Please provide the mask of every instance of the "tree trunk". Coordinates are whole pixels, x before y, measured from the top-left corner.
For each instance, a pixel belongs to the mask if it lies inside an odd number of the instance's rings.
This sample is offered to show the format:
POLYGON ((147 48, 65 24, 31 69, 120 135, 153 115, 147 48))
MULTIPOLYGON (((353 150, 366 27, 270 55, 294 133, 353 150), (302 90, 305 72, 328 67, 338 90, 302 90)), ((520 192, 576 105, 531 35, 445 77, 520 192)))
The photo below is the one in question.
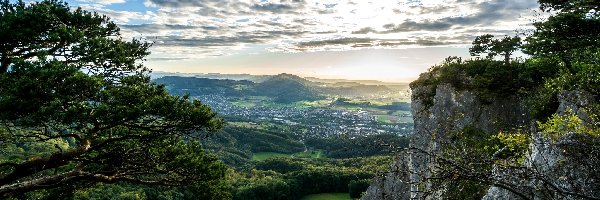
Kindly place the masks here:
POLYGON ((3 55, 0 59, 0 74, 6 73, 8 70, 8 68, 11 63, 9 60, 11 60, 5 55, 3 55))

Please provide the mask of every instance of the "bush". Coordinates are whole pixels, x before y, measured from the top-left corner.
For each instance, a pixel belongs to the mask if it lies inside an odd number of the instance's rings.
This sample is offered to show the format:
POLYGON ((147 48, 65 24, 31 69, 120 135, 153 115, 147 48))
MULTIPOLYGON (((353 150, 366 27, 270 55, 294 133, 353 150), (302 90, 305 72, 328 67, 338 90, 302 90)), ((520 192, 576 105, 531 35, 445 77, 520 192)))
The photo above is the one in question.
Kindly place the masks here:
POLYGON ((362 193, 366 192, 366 191, 370 185, 371 182, 370 179, 363 179, 361 180, 352 180, 348 185, 350 196, 352 198, 360 198, 362 195, 362 193))

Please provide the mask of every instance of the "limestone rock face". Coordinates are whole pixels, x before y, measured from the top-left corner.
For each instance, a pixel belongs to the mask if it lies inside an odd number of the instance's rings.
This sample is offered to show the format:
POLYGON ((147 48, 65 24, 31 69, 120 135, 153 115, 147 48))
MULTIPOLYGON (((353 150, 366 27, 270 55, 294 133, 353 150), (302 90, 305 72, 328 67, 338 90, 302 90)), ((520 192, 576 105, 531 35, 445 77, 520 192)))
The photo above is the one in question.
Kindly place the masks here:
MULTIPOLYGON (((448 84, 432 85, 412 87, 412 110, 415 131, 411 138, 409 151, 403 156, 399 156, 391 167, 391 171, 383 176, 377 177, 362 199, 366 200, 425 199, 445 199, 445 187, 435 186, 430 182, 431 172, 436 170, 432 155, 440 152, 450 143, 450 133, 463 130, 467 127, 475 128, 491 135, 503 131, 514 129, 528 130, 532 133, 537 133, 533 136, 523 166, 519 168, 504 168, 496 166, 492 172, 495 180, 500 181, 498 185, 508 184, 512 187, 490 187, 483 199, 487 200, 532 199, 536 200, 551 199, 583 199, 600 196, 600 163, 589 163, 598 161, 597 156, 600 151, 598 147, 593 148, 595 152, 582 152, 581 158, 573 157, 574 153, 565 157, 565 149, 577 150, 578 146, 575 133, 561 133, 560 137, 552 140, 537 131, 523 101, 514 95, 481 98, 471 91, 457 89, 448 84), (555 191, 567 191, 559 194, 555 191)), ((575 114, 585 123, 592 122, 586 114, 586 109, 595 104, 594 96, 582 91, 565 91, 558 95, 559 105, 556 114, 575 114)), ((421 77, 426 80, 435 75, 426 73, 421 77)))
POLYGON ((407 172, 408 166, 407 157, 403 155, 398 157, 390 167, 390 171, 384 175, 374 178, 373 183, 367 190, 366 194, 362 196, 361 200, 392 200, 409 199, 410 193, 409 175, 407 172))
MULTIPOLYGON (((412 112, 414 120, 414 127, 415 133, 411 136, 410 149, 418 149, 433 153, 440 151, 440 142, 446 141, 450 132, 462 130, 469 125, 485 132, 496 133, 500 130, 506 130, 512 128, 525 127, 530 124, 530 119, 525 108, 519 99, 514 96, 500 97, 494 99, 482 100, 473 92, 465 90, 458 90, 448 84, 414 87, 412 94, 412 112)), ((431 191, 428 184, 417 184, 428 178, 434 167, 429 156, 416 152, 408 154, 407 158, 397 160, 396 163, 405 161, 408 168, 401 173, 392 171, 384 177, 377 177, 363 199, 442 199, 444 192, 439 190, 432 194, 424 195, 423 191, 431 191), (406 184, 400 184, 393 186, 382 184, 404 179, 409 181, 409 196, 404 195, 388 195, 387 191, 399 191, 407 188, 406 184), (387 190, 377 189, 387 187, 387 190), (402 176, 409 175, 408 179, 402 176)), ((400 166, 398 163, 393 165, 400 166)))
MULTIPOLYGON (((537 133, 530 145, 530 152, 525 161, 525 169, 531 171, 536 172, 538 175, 534 178, 523 180, 514 185, 520 185, 517 189, 529 199, 539 200, 548 199, 585 199, 585 196, 600 196, 600 182, 597 169, 589 169, 590 165, 594 168, 594 164, 586 163, 581 163, 594 159, 583 159, 570 157, 564 155, 564 147, 577 147, 579 144, 573 139, 577 135, 573 133, 565 133, 562 137, 558 138, 554 141, 542 136, 545 133, 537 133), (565 191, 575 191, 575 193, 585 195, 581 196, 564 194, 558 194, 549 190, 556 190, 556 188, 565 191)), ((559 95, 559 107, 556 114, 575 114, 585 122, 589 120, 584 108, 588 107, 595 101, 593 96, 587 93, 578 91, 565 91, 559 95)), ((508 190, 491 186, 483 200, 502 199, 519 199, 516 195, 508 190)), ((512 172, 498 172, 500 179, 509 179, 515 176, 510 174, 512 172), (509 174, 503 177, 503 174, 509 174)), ((506 180, 510 182, 514 184, 514 180, 506 180)))

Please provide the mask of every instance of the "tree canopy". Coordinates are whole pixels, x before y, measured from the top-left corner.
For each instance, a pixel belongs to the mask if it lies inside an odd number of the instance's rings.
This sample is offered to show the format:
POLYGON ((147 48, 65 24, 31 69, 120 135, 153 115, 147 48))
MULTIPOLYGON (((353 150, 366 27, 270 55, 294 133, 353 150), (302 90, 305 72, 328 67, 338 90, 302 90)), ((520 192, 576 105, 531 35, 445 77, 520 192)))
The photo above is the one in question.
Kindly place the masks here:
POLYGON ((597 55, 600 44, 600 4, 598 1, 588 0, 564 1, 552 0, 540 0, 541 9, 556 12, 545 21, 534 23, 536 29, 532 35, 526 39, 527 44, 524 47, 525 52, 537 58, 554 58, 560 60, 568 71, 575 72, 572 65, 578 62, 594 63, 598 63, 597 55))
POLYGON ((483 53, 486 53, 488 59, 492 59, 498 55, 503 56, 505 64, 510 64, 510 56, 517 50, 521 47, 521 39, 516 36, 512 37, 506 36, 501 39, 494 39, 494 36, 490 34, 486 34, 481 36, 477 36, 473 42, 473 46, 468 50, 472 56, 478 56, 483 53))
POLYGON ((66 3, 54 0, 47 0, 26 4, 21 1, 14 3, 2 0, 0 4, 0 136, 1 155, 7 152, 22 152, 12 156, 0 155, 0 198, 22 195, 27 192, 42 189, 67 190, 71 188, 89 186, 98 182, 110 183, 125 182, 140 184, 178 185, 199 183, 219 184, 224 175, 226 167, 215 157, 205 153, 195 139, 204 137, 222 126, 222 122, 210 108, 198 101, 169 95, 164 87, 150 82, 149 70, 143 66, 144 57, 149 54, 149 44, 138 40, 126 41, 121 38, 118 27, 107 17, 79 9, 72 10, 66 3))

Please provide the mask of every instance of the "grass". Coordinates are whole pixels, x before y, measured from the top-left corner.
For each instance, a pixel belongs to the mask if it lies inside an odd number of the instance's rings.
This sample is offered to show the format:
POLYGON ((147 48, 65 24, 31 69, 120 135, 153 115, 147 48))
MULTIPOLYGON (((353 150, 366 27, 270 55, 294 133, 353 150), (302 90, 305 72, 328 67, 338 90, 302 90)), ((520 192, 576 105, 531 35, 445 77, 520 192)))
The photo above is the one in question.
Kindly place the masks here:
POLYGON ((288 157, 308 158, 312 158, 316 159, 320 158, 324 158, 325 156, 322 150, 311 150, 304 152, 300 152, 293 154, 289 154, 273 152, 259 152, 253 153, 252 160, 257 161, 263 161, 272 158, 283 157, 290 158, 288 157))
POLYGON ((321 194, 314 194, 303 197, 301 200, 350 200, 352 199, 348 193, 323 193, 321 194))
POLYGON ((262 125, 256 124, 257 123, 245 122, 227 122, 227 124, 232 126, 246 128, 259 129, 263 129, 262 125))
POLYGON ((317 159, 320 158, 324 158, 325 156, 322 150, 308 150, 310 151, 301 152, 294 154, 295 157, 304 158, 313 158, 317 159))
POLYGON ((392 121, 387 117, 389 116, 383 115, 377 115, 376 117, 377 121, 381 122, 382 123, 392 123, 392 121))
POLYGON ((324 100, 309 101, 305 101, 297 102, 297 106, 300 107, 307 108, 311 107, 315 107, 320 108, 329 106, 331 103, 332 99, 322 99, 324 100))
POLYGON ((398 121, 400 123, 414 123, 414 121, 412 117, 400 117, 398 121))
POLYGON ((411 113, 411 111, 406 111, 398 110, 400 111, 396 111, 391 114, 394 115, 399 115, 406 114, 410 115, 411 113))
POLYGON ((356 106, 343 106, 338 105, 334 106, 329 107, 334 110, 338 110, 355 111, 362 110, 362 107, 356 106))
POLYGON ((252 159, 253 160, 258 161, 262 161, 270 158, 281 157, 291 157, 291 154, 278 153, 274 152, 257 152, 253 154, 252 159))

